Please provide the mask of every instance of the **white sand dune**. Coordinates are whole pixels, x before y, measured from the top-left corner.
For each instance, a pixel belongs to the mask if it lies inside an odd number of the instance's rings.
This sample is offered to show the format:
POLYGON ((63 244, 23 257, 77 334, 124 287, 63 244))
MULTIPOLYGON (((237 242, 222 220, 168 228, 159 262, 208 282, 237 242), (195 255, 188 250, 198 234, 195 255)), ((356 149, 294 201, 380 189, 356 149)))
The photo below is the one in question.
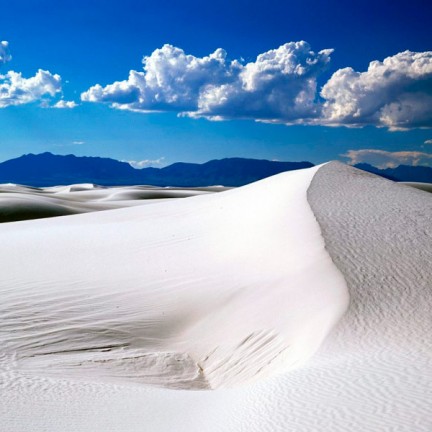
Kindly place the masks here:
POLYGON ((281 174, 236 190, 149 205, 59 218, 0 224, 1 247, 0 322, 0 417, 6 432, 39 431, 382 431, 430 432, 432 428, 432 292, 432 199, 430 194, 373 176, 334 162, 320 167, 281 174), (217 391, 188 391, 213 388, 217 391))
POLYGON ((50 217, 70 215, 90 212, 115 209, 153 203, 175 198, 182 198, 226 190, 227 188, 214 187, 200 188, 164 188, 145 186, 103 187, 91 184, 80 184, 54 187, 38 188, 12 184, 0 184, 0 222, 11 222, 50 217))
POLYGON ((428 192, 432 192, 432 183, 414 182, 402 182, 400 183, 409 186, 428 192))

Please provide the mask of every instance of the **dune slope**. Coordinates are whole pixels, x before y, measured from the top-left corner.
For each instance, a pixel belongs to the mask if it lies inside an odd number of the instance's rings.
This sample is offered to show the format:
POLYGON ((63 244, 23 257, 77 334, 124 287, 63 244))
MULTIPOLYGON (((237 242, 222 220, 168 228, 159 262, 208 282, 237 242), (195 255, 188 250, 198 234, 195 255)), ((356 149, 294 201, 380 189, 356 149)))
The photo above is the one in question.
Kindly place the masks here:
POLYGON ((15 355, 16 368, 26 373, 122 380, 180 388, 213 388, 230 386, 253 380, 260 376, 298 365, 312 355, 345 310, 347 303, 345 282, 326 252, 319 228, 306 200, 306 191, 315 169, 294 173, 285 173, 243 188, 223 193, 149 206, 45 220, 31 221, 0 226, 1 243, 0 252, 3 265, 0 314, 6 333, 2 340, 3 352, 15 355))

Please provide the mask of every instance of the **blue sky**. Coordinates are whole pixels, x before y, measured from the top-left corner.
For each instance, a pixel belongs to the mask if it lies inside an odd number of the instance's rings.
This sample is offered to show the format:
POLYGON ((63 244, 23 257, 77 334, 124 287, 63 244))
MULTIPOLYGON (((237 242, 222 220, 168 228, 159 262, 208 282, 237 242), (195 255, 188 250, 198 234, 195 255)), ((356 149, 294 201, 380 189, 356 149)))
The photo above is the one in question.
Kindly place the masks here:
POLYGON ((401 163, 432 165, 432 89, 432 33, 430 29, 432 10, 428 3, 416 0, 401 5, 380 1, 273 1, 260 2, 235 0, 214 2, 190 1, 80 1, 22 0, 18 2, 1 2, 0 40, 4 41, 0 51, 0 161, 24 154, 48 151, 59 154, 96 155, 160 166, 177 161, 203 162, 211 159, 236 156, 285 160, 309 160, 315 163, 333 159, 374 163, 389 166, 401 163), (378 61, 373 68, 368 67, 371 61, 378 61))

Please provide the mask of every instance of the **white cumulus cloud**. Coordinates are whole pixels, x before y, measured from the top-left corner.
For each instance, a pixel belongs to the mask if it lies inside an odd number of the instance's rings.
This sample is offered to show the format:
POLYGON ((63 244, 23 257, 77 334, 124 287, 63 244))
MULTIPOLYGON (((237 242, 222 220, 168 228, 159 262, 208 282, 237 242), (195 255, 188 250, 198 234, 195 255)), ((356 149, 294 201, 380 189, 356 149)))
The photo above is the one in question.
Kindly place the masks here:
POLYGON ((322 88, 321 95, 324 101, 322 124, 357 126, 372 125, 387 127, 391 130, 402 130, 417 127, 432 127, 432 52, 422 52, 418 53, 406 51, 387 58, 383 62, 377 61, 371 62, 366 72, 356 72, 350 67, 338 70, 322 88))
POLYGON ((216 84, 209 85, 201 92, 198 103, 198 111, 189 115, 223 118, 248 118, 257 120, 290 123, 307 123, 309 119, 319 117, 320 107, 316 102, 317 85, 316 78, 327 66, 330 61, 332 50, 328 49, 315 53, 305 41, 287 43, 274 50, 269 51, 259 55, 256 60, 243 66, 234 81, 220 85, 216 84))
POLYGON ((349 159, 348 163, 353 165, 361 163, 366 163, 377 167, 381 169, 392 168, 402 165, 411 165, 415 166, 419 165, 428 166, 432 166, 432 154, 416 151, 406 151, 392 152, 375 149, 363 149, 359 150, 350 150, 342 156, 349 159))
POLYGON ((11 56, 9 53, 8 47, 9 43, 6 41, 0 41, 0 64, 3 64, 11 60, 12 57, 11 56))
POLYGON ((224 49, 218 49, 213 53, 202 58, 187 54, 181 49, 167 44, 143 59, 143 71, 131 71, 127 80, 116 82, 107 86, 95 85, 81 95, 82 101, 109 103, 114 108, 145 112, 152 111, 174 111, 195 117, 206 117, 214 119, 239 118, 287 122, 300 121, 319 115, 319 106, 315 103, 316 95, 316 77, 323 71, 330 59, 331 49, 314 53, 306 42, 290 42, 278 48, 259 55, 255 61, 244 65, 238 60, 228 61, 224 49))
POLYGON ((57 93, 61 92, 61 77, 56 74, 52 74, 48 71, 40 70, 33 77, 29 78, 24 78, 21 73, 10 71, 3 75, 0 75, 0 108, 34 102, 40 100, 45 96, 54 97, 57 93))
MULTIPOLYGON (((45 70, 39 69, 37 73, 32 77, 28 78, 23 77, 21 73, 10 70, 4 74, 0 74, 0 108, 4 108, 11 106, 20 105, 39 101, 41 107, 50 107, 49 100, 60 94, 62 89, 61 78, 58 74, 53 74, 45 70)), ((10 44, 6 41, 0 41, 0 65, 12 60, 8 48, 10 44)), ((72 102, 60 100, 52 107, 59 108, 73 108, 72 102)))
POLYGON ((211 84, 230 82, 234 78, 240 66, 236 61, 230 62, 226 60, 226 54, 224 50, 218 49, 212 54, 201 58, 186 54, 182 49, 166 44, 160 49, 155 50, 150 56, 143 57, 143 72, 131 70, 128 79, 124 81, 119 81, 105 87, 95 85, 81 95, 82 101, 109 103, 116 108, 140 111, 178 111, 193 110, 197 108, 198 99, 201 89, 211 84))
POLYGON ((63 109, 72 109, 78 106, 78 105, 76 102, 72 101, 66 101, 62 99, 63 100, 60 100, 52 106, 52 108, 63 109))

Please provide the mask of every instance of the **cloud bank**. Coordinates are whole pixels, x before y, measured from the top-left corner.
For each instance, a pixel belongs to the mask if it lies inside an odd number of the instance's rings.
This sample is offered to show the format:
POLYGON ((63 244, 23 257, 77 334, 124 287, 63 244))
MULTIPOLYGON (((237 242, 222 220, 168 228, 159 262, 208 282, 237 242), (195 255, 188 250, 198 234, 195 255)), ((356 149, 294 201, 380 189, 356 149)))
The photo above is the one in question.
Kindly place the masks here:
MULTIPOLYGON (((224 50, 220 48, 207 56, 197 57, 186 53, 180 48, 167 44, 142 59, 143 69, 139 71, 131 70, 127 79, 104 86, 97 84, 81 94, 81 101, 108 104, 113 108, 140 112, 174 111, 180 115, 196 118, 203 117, 212 120, 245 119, 275 123, 359 127, 370 125, 387 128, 392 131, 432 127, 432 52, 418 52, 405 51, 380 61, 372 61, 366 71, 360 73, 349 67, 336 71, 320 90, 317 83, 321 75, 329 66, 332 49, 325 49, 315 53, 306 41, 288 43, 258 55, 256 60, 248 63, 238 60, 230 60, 224 50)), ((41 69, 33 77, 25 78, 18 72, 10 71, 0 76, 0 108, 40 101, 43 107, 70 109, 77 107, 77 102, 58 99, 62 89, 60 76, 41 69)), ((11 60, 7 41, 0 41, 0 66, 11 60)))
POLYGON ((114 108, 145 112, 154 111, 174 111, 194 117, 206 117, 212 119, 246 118, 265 121, 302 122, 306 119, 318 117, 319 108, 314 102, 316 95, 316 78, 326 67, 330 60, 331 50, 323 50, 317 53, 310 50, 310 45, 303 41, 287 43, 278 48, 259 55, 255 62, 244 64, 237 60, 230 61, 222 48, 207 56, 200 58, 186 54, 182 49, 169 45, 165 45, 143 59, 143 72, 131 71, 127 80, 113 83, 104 87, 98 84, 92 87, 81 95, 82 101, 108 103, 114 108))
POLYGON ((103 86, 96 84, 81 95, 82 101, 109 104, 112 108, 143 112, 172 111, 191 117, 203 117, 214 120, 242 119, 289 124, 303 124, 358 127, 369 125, 388 128, 392 130, 403 130, 418 127, 432 127, 432 52, 417 53, 406 51, 387 58, 383 62, 373 61, 365 72, 357 72, 350 68, 341 69, 335 72, 319 92, 317 86, 317 80, 330 63, 331 49, 314 52, 306 41, 286 43, 278 48, 258 55, 255 61, 247 63, 237 60, 228 60, 226 51, 219 49, 207 56, 195 57, 172 45, 166 45, 143 58, 143 71, 130 71, 128 79, 103 86))
POLYGON ((348 163, 353 165, 361 163, 367 163, 381 169, 390 168, 394 168, 400 165, 415 165, 432 166, 432 154, 416 151, 406 151, 392 152, 374 149, 363 149, 359 150, 349 150, 346 154, 340 155, 349 159, 348 163))

